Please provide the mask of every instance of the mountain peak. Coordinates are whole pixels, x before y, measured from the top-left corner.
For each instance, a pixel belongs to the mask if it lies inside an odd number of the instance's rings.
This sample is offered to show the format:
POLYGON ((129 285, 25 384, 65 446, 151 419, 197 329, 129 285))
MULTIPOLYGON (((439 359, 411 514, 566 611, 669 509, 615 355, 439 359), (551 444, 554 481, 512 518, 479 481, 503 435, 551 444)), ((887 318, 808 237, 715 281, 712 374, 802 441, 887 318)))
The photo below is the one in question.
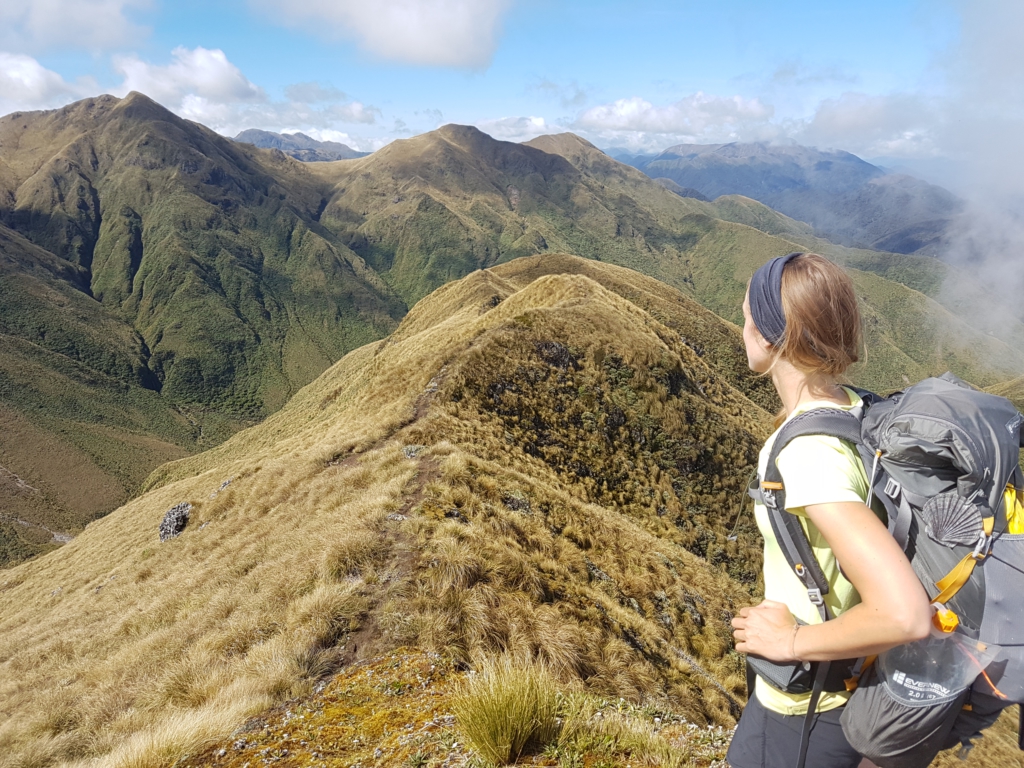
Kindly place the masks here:
POLYGON ((550 153, 565 155, 566 152, 593 151, 602 152, 594 144, 571 132, 560 133, 543 135, 522 143, 550 153))
POLYGON ((485 133, 475 126, 450 123, 439 127, 433 132, 447 139, 462 141, 469 139, 478 140, 482 137, 494 140, 491 136, 485 133))
POLYGON ((167 122, 178 122, 182 119, 159 103, 141 92, 132 91, 118 102, 115 108, 127 117, 141 120, 167 122))

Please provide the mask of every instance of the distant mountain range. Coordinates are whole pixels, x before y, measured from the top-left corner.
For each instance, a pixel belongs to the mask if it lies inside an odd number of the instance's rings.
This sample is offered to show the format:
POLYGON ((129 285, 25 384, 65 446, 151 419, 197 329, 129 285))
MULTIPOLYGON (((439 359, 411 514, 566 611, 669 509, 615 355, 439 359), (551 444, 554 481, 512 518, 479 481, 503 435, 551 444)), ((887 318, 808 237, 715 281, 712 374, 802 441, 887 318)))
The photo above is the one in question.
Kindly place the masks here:
POLYGON ((234 141, 250 144, 260 148, 277 149, 294 158, 304 162, 336 161, 363 157, 370 153, 360 152, 343 143, 328 141, 318 141, 302 133, 284 134, 256 129, 247 129, 234 137, 234 141))
POLYGON ((840 151, 822 151, 809 147, 760 143, 734 143, 707 145, 686 144, 673 146, 656 155, 633 155, 624 150, 608 150, 613 156, 657 179, 668 179, 685 188, 691 188, 711 199, 736 194, 747 196, 795 219, 812 224, 816 234, 841 245, 901 253, 941 254, 948 229, 965 207, 962 201, 946 190, 905 174, 892 174, 849 153, 840 151))
MULTIPOLYGON (((52 545, 51 532, 75 531, 135 493, 156 465, 218 444, 237 429, 278 410, 297 391, 348 352, 389 334, 418 301, 448 282, 524 255, 568 253, 631 268, 666 282, 731 323, 742 322, 739 308, 747 278, 765 259, 793 249, 816 249, 852 268, 867 315, 871 355, 857 374, 859 383, 885 389, 949 368, 985 387, 1024 374, 1024 326, 1016 318, 986 326, 992 297, 959 274, 956 304, 939 305, 949 268, 930 258, 846 249, 816 237, 812 228, 744 196, 728 195, 711 202, 622 164, 573 134, 541 137, 525 144, 498 141, 472 127, 452 125, 386 146, 372 155, 337 163, 302 163, 277 151, 236 142, 177 116, 137 92, 121 99, 104 95, 52 111, 9 114, 0 121, 0 503, 9 520, 0 515, 0 565, 52 545)), ((742 349, 733 343, 694 343, 717 369, 737 377, 747 369, 742 349)), ((768 406, 771 383, 759 378, 744 386, 747 397, 768 406)))

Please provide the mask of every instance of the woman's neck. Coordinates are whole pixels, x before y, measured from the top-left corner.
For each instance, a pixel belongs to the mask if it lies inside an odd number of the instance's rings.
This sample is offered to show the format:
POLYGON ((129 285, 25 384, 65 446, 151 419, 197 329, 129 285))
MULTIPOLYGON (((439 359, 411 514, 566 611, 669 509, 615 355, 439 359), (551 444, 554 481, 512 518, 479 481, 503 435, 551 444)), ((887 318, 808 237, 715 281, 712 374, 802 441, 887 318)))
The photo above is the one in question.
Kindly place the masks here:
POLYGON ((834 377, 820 374, 807 374, 797 369, 785 360, 779 360, 772 369, 771 378, 781 400, 787 416, 791 414, 800 406, 809 402, 826 401, 844 405, 849 403, 848 395, 834 377))

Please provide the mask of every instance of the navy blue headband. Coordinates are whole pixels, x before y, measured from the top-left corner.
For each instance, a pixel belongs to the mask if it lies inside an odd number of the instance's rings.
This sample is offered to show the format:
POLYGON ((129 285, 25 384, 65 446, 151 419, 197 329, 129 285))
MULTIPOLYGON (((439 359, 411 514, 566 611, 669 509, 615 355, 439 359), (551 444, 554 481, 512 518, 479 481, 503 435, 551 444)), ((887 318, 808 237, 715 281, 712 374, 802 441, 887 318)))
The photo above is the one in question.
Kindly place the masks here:
POLYGON ((755 325, 762 335, 770 344, 775 345, 781 341, 785 333, 786 321, 781 298, 781 281, 784 268, 786 264, 801 253, 790 253, 790 254, 772 259, 757 270, 751 280, 749 288, 749 308, 755 325))

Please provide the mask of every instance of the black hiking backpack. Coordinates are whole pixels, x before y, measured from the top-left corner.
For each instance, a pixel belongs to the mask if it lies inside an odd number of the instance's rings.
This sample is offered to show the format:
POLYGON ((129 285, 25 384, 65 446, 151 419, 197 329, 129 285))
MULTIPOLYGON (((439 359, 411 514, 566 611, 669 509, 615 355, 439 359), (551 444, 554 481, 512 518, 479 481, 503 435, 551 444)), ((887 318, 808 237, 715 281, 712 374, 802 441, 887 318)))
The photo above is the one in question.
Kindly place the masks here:
POLYGON ((968 697, 976 695, 988 714, 980 725, 952 731, 968 750, 975 731, 992 723, 1003 706, 1024 701, 1024 476, 1018 463, 1023 442, 1022 416, 1008 399, 981 392, 948 373, 884 398, 858 389, 864 405, 848 411, 829 408, 812 409, 789 420, 776 435, 764 474, 749 494, 764 503, 779 545, 824 620, 831 618, 822 598, 830 590, 797 516, 785 512, 785 483, 776 463, 780 452, 797 436, 830 435, 856 446, 870 483, 868 505, 887 514, 889 531, 902 547, 944 622, 946 632, 955 631, 980 647, 999 646, 999 655, 962 690, 949 692, 936 704, 923 704, 901 696, 890 679, 884 685, 869 671, 874 658, 805 664, 778 665, 749 656, 750 667, 775 686, 791 692, 812 691, 797 768, 803 767, 813 713, 822 690, 855 690, 843 716, 843 727, 853 747, 883 768, 928 765, 914 756, 949 747, 950 725, 961 711, 972 711, 968 697))

